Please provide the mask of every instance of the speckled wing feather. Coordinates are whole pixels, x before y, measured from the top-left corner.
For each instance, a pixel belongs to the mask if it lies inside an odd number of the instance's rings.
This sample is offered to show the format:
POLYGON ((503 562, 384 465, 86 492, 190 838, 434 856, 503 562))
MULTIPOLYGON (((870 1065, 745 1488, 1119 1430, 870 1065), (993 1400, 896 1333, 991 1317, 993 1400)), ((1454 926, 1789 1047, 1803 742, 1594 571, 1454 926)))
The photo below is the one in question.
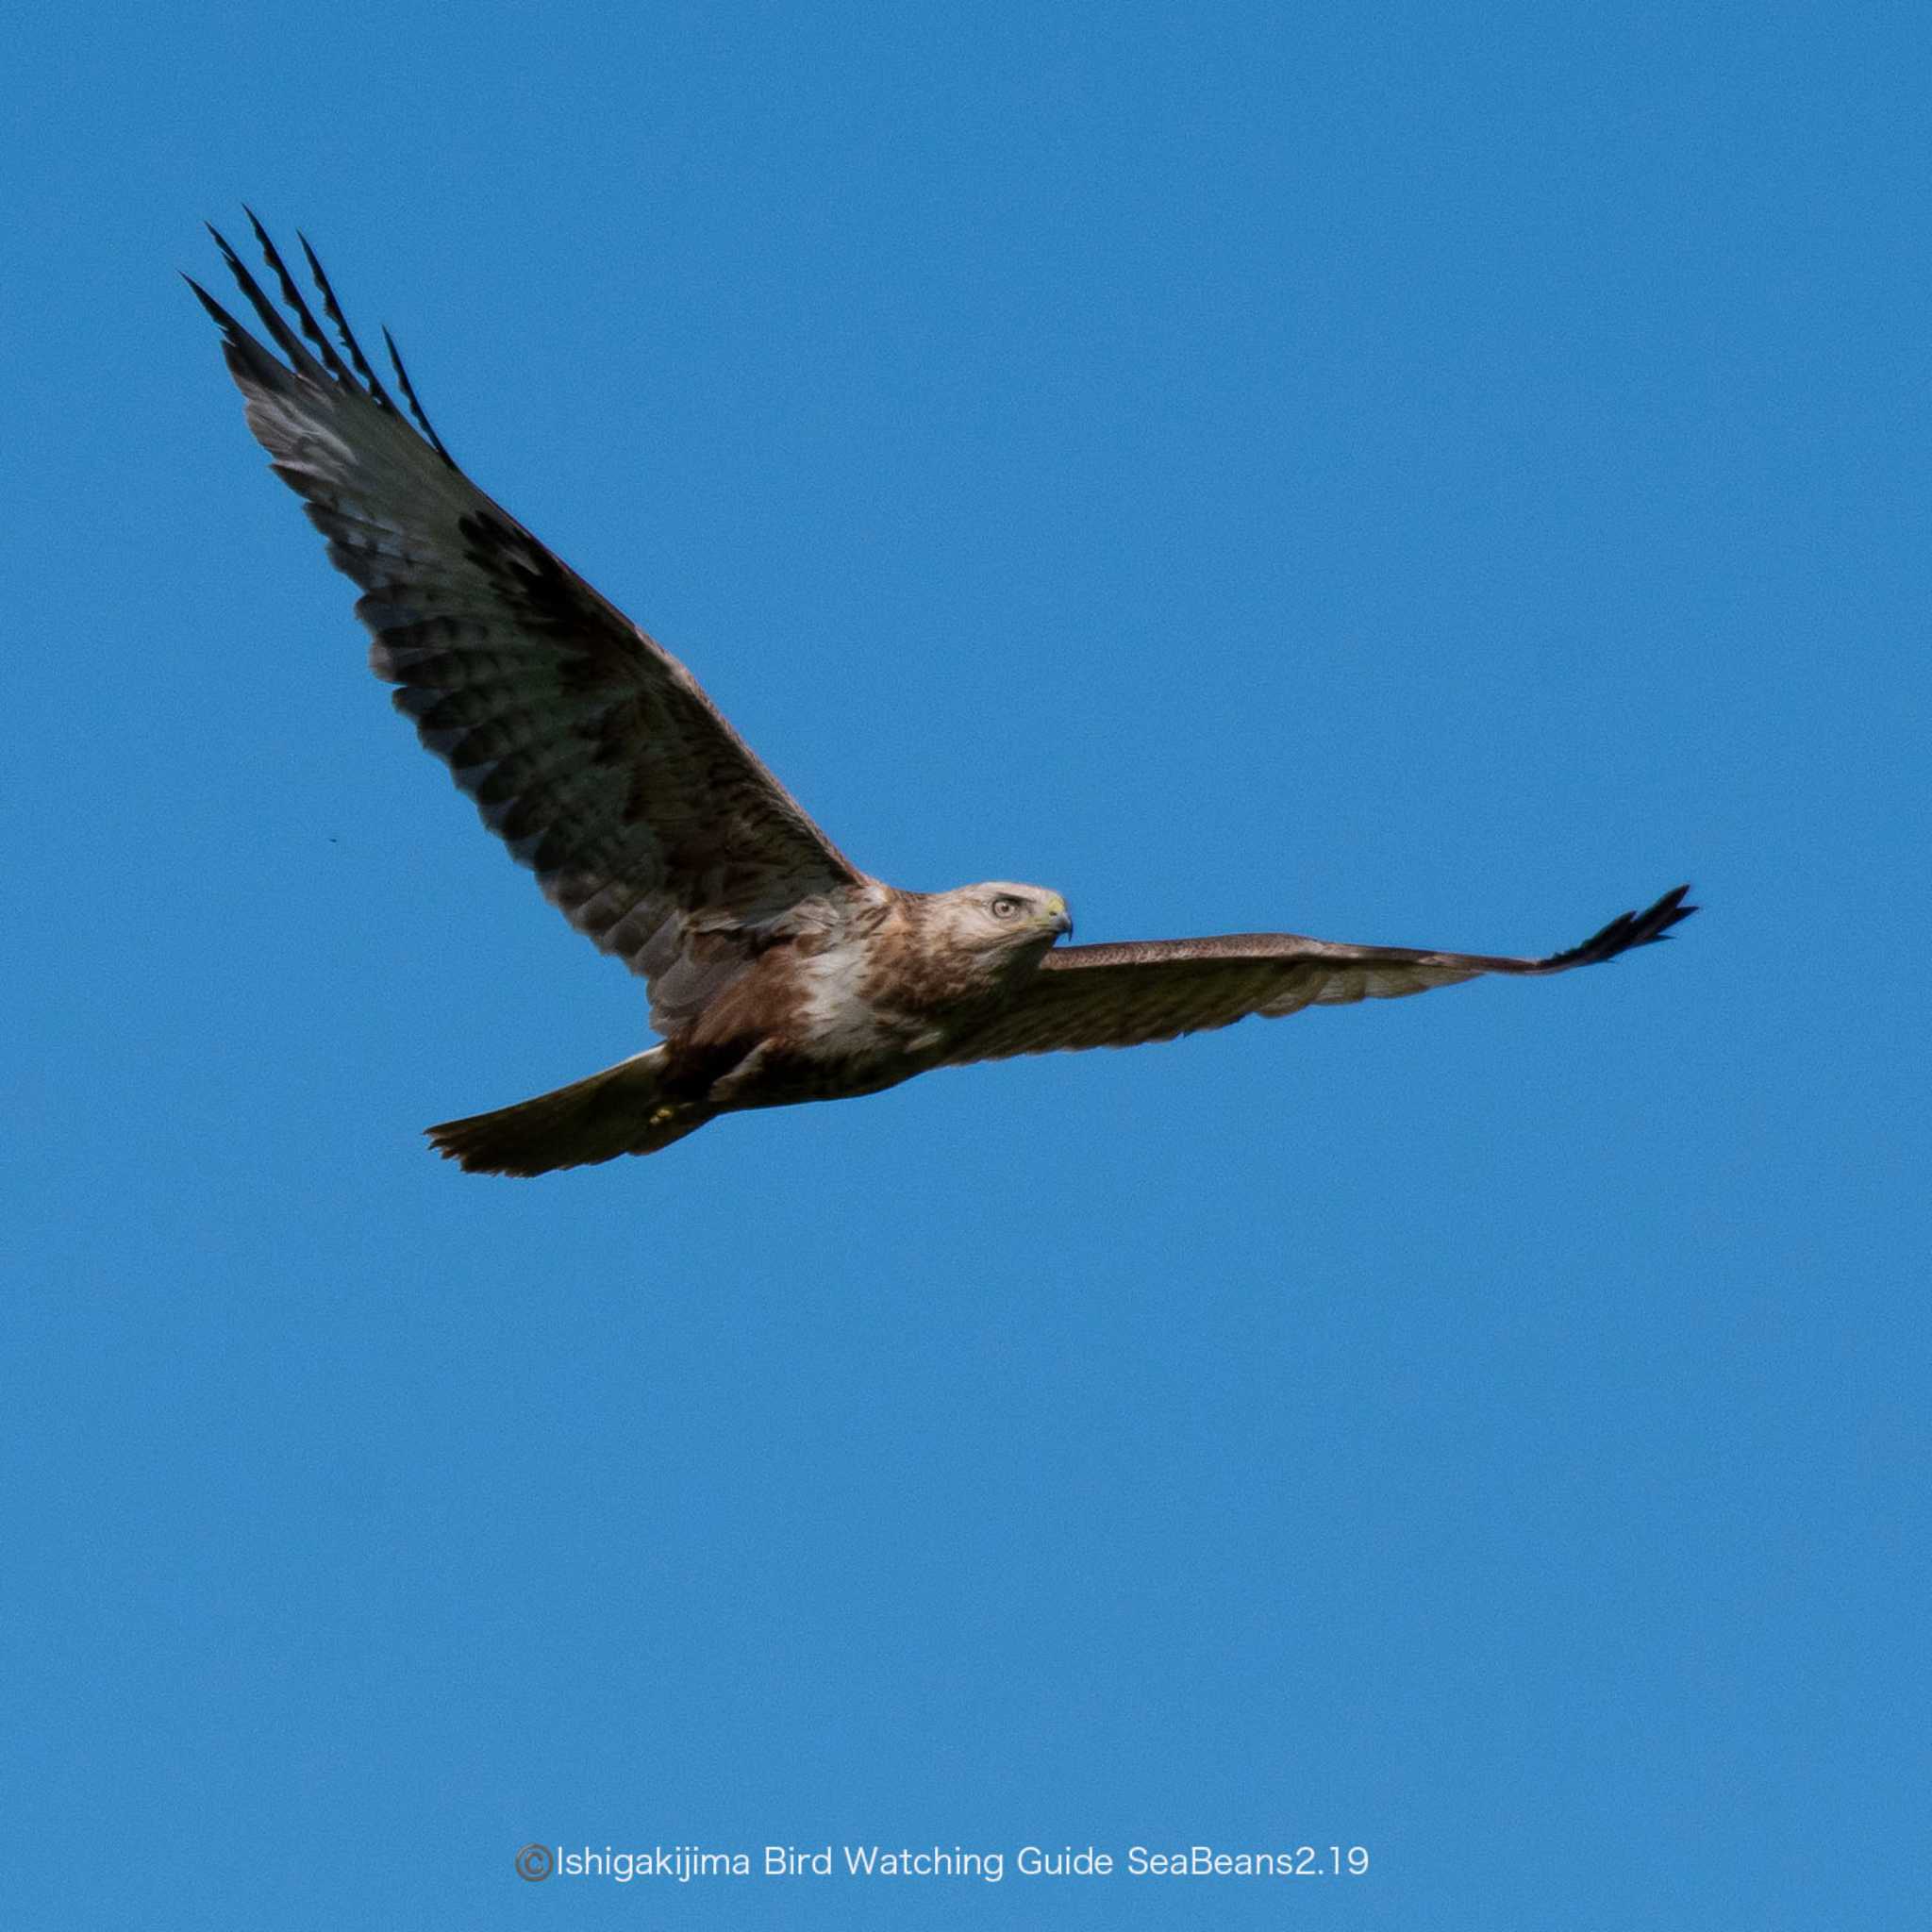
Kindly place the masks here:
POLYGON ((1667 929, 1697 908, 1682 904, 1689 887, 1678 887, 1642 913, 1624 913, 1578 947, 1540 960, 1338 943, 1285 933, 1069 947, 1049 952, 1013 1001, 955 1044, 947 1062, 958 1064, 1048 1051, 1132 1046, 1225 1026, 1249 1016, 1281 1017, 1307 1007, 1406 996, 1491 974, 1545 975, 1601 961, 1666 937, 1667 929))
POLYGON ((794 908, 864 881, 724 721, 688 671, 468 480, 441 445, 390 345, 408 415, 396 406, 362 353, 311 250, 304 249, 341 349, 328 339, 259 222, 254 229, 295 325, 284 318, 220 234, 214 239, 281 360, 199 287, 190 283, 223 332, 226 361, 246 400, 247 425, 328 541, 329 559, 363 589, 356 612, 373 635, 372 667, 494 830, 576 928, 648 978, 660 1031, 702 1008, 738 971, 762 933, 783 929, 794 908))

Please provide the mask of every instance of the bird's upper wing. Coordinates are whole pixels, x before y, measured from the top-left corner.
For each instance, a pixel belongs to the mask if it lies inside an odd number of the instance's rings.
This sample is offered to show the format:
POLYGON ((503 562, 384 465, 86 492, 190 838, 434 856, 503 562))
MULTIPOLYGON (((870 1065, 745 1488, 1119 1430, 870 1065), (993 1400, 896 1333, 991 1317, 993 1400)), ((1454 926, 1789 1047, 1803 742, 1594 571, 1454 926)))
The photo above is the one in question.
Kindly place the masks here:
POLYGON ((1129 1046, 1224 1026, 1249 1016, 1280 1017, 1311 1006, 1405 996, 1490 974, 1548 974, 1600 961, 1664 938, 1669 927, 1697 908, 1682 904, 1689 887, 1678 887, 1641 913, 1624 913, 1577 947, 1539 960, 1339 943, 1288 934, 1262 934, 1071 947, 1050 951, 1012 1000, 956 1042, 946 1060, 958 1064, 1048 1051, 1129 1046))
POLYGON ((659 1028, 697 1009, 741 967, 747 950, 802 903, 865 882, 729 725, 688 671, 469 481, 441 446, 390 345, 399 388, 421 432, 392 400, 362 353, 306 239, 302 245, 341 351, 327 338, 259 222, 254 227, 295 324, 292 327, 218 233, 227 264, 283 361, 190 280, 223 333, 226 361, 246 400, 247 425, 328 541, 330 560, 363 589, 356 612, 373 635, 371 665, 485 818, 575 926, 648 978, 659 1028))

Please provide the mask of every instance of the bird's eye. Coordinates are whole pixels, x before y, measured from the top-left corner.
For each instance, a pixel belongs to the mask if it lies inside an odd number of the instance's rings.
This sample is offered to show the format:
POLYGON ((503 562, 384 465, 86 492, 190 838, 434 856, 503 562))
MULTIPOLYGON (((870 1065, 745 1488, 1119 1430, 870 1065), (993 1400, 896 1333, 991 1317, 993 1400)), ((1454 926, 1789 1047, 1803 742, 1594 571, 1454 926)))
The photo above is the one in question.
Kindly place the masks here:
POLYGON ((995 919, 1009 920, 1017 916, 1021 909, 1020 901, 1008 895, 999 895, 991 902, 991 910, 995 919))

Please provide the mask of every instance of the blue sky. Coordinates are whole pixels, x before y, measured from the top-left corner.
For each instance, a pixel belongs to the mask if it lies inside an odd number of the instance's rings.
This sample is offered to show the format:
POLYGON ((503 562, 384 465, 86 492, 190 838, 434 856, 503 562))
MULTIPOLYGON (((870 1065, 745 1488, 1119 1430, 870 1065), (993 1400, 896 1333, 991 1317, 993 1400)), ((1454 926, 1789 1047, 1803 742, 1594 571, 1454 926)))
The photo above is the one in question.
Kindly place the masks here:
POLYGON ((1903 8, 429 7, 347 5, 300 17, 192 6, 25 22, 8 60, 6 491, 14 552, 4 787, 11 857, 6 1587, 11 1924, 317 1926, 1882 1926, 1923 1924, 1925 1318, 1928 328, 1925 14, 1903 8), (464 1176, 425 1152, 422 1125, 558 1085, 644 1043, 641 991, 549 911, 383 701, 340 578, 246 436, 210 331, 175 275, 219 273, 200 220, 239 226, 242 200, 315 240, 358 323, 393 326, 441 432, 475 477, 690 664, 759 752, 861 865, 909 887, 1015 875, 1064 891, 1086 940, 1281 927, 1359 941, 1545 952, 1688 877, 1707 909, 1670 945, 1550 983, 1494 983, 1155 1047, 939 1074, 865 1102, 728 1119, 663 1155, 526 1185, 464 1176), (575 1848, 962 1847, 1009 1861, 984 1879, 518 1879, 526 1841, 575 1848), (1367 1847, 1367 1876, 1023 1879, 1023 1847, 1367 1847))

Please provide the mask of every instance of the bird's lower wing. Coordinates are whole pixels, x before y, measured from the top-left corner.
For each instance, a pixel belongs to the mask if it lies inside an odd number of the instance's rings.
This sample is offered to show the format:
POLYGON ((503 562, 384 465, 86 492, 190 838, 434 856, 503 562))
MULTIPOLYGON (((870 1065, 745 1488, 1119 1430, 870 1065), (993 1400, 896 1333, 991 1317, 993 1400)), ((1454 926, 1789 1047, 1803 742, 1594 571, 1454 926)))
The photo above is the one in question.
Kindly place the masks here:
POLYGON ((1577 947, 1542 958, 1520 958, 1339 943, 1289 934, 1259 934, 1063 948, 1046 954, 1038 974, 1011 1002, 957 1042, 947 1062, 958 1064, 1049 1051, 1130 1046, 1225 1026, 1249 1016, 1280 1017, 1312 1006, 1401 997, 1493 974, 1541 976, 1599 962, 1666 937, 1668 929, 1697 908, 1683 904, 1689 887, 1678 887, 1641 913, 1624 913, 1577 947))
POLYGON ((248 425, 327 541, 330 560, 364 591, 356 611, 373 636, 372 669, 397 687, 393 698, 495 830, 577 928, 652 980, 654 994, 713 971, 736 928, 768 923, 800 901, 861 882, 858 873, 736 734, 684 668, 467 479, 424 418, 398 361, 396 380, 422 433, 390 396, 356 341, 312 253, 308 258, 341 350, 324 330, 259 223, 255 228, 290 314, 286 318, 218 234, 225 258, 279 358, 192 282, 223 334, 228 366, 245 398, 248 425))

